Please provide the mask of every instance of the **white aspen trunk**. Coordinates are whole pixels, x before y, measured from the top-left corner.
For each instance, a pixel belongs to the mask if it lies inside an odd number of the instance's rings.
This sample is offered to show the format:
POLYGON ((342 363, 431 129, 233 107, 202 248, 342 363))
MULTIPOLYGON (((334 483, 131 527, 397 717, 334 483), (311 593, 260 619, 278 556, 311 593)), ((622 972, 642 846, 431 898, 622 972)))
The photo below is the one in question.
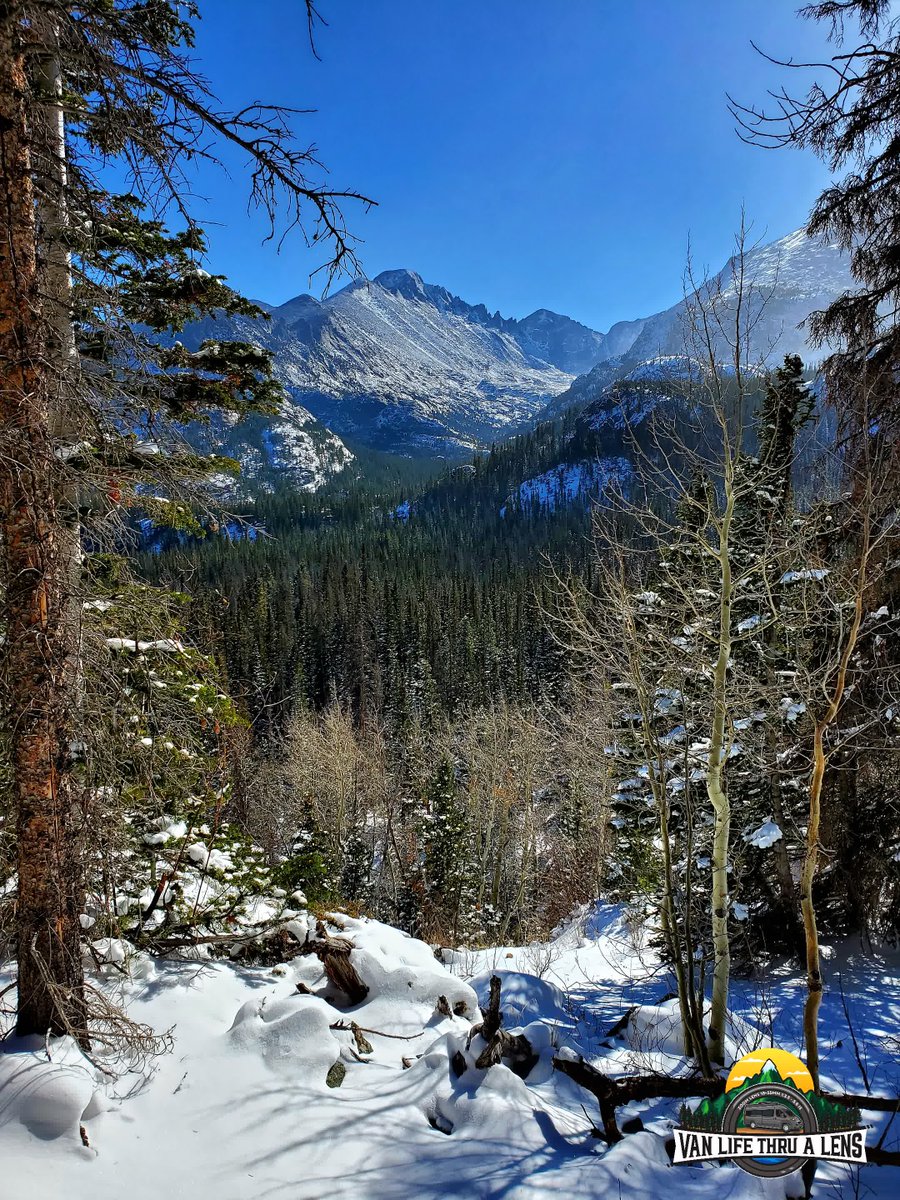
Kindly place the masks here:
POLYGON ((726 479, 726 504, 719 532, 720 603, 719 614, 718 653, 713 676, 713 713, 706 785, 708 796, 714 812, 714 831, 712 853, 712 930, 714 965, 708 1048, 710 1059, 715 1063, 724 1064, 724 1046, 730 971, 730 943, 728 927, 729 894, 727 869, 730 834, 730 804, 724 777, 726 749, 727 679, 732 646, 731 629, 732 592, 733 588, 730 555, 730 532, 735 503, 733 481, 730 477, 726 479))

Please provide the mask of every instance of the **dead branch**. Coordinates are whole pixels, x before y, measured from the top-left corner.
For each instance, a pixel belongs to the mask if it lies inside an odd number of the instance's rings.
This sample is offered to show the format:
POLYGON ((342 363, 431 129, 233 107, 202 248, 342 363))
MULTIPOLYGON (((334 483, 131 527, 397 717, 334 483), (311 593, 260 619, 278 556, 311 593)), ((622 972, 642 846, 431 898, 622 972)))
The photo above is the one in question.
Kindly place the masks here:
POLYGON ((353 1031, 357 1030, 362 1033, 366 1033, 395 1040, 414 1040, 424 1036, 424 1032, 411 1035, 401 1035, 389 1033, 376 1029, 358 1026, 354 1021, 348 1024, 342 1020, 338 1020, 330 1025, 331 1030, 346 1031, 353 1031))
MULTIPOLYGON (((717 1097, 725 1091, 725 1080, 720 1077, 710 1079, 697 1076, 668 1077, 654 1074, 616 1078, 605 1074, 585 1061, 554 1058, 553 1067, 596 1096, 599 1104, 604 1136, 610 1144, 623 1139, 617 1124, 615 1110, 634 1101, 661 1098, 717 1097)), ((900 1098, 821 1092, 824 1098, 842 1107, 891 1112, 900 1111, 900 1098)), ((900 1156, 891 1151, 880 1151, 877 1160, 873 1149, 869 1154, 869 1161, 876 1162, 883 1158, 884 1165, 892 1165, 900 1156)))

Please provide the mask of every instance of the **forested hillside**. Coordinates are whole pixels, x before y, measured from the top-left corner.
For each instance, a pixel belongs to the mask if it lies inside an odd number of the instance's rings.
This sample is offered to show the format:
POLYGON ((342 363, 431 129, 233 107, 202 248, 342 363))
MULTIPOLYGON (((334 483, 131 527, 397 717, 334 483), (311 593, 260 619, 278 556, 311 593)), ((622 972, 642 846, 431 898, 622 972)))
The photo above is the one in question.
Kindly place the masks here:
POLYGON ((540 505, 513 508, 506 503, 522 476, 541 468, 563 444, 563 421, 447 472, 431 485, 336 484, 309 497, 284 489, 244 511, 252 536, 234 526, 234 540, 211 537, 189 543, 170 534, 170 548, 141 560, 148 578, 192 591, 198 598, 192 617, 198 638, 216 643, 233 690, 246 699, 249 714, 275 723, 299 703, 319 710, 332 701, 348 705, 359 716, 399 723, 415 715, 549 695, 560 680, 559 657, 541 617, 541 606, 550 596, 547 554, 562 568, 582 569, 588 558, 588 504, 566 507, 549 520, 540 505))

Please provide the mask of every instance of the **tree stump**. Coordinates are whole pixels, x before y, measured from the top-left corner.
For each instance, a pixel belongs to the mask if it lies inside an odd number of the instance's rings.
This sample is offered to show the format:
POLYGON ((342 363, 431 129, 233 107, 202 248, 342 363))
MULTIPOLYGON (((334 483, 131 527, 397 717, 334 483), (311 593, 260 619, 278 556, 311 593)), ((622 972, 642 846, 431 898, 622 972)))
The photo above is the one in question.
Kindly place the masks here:
POLYGON ((526 1078, 537 1062, 539 1057, 526 1037, 521 1034, 513 1035, 502 1029, 503 1014, 500 1008, 501 984, 499 976, 491 976, 488 1008, 481 1026, 472 1031, 472 1036, 479 1032, 487 1044, 476 1060, 476 1068, 486 1069, 505 1061, 511 1070, 522 1079, 526 1078))
POLYGON ((368 996, 369 988, 360 978, 350 959, 354 944, 350 939, 329 935, 322 921, 317 921, 316 939, 304 943, 301 953, 314 953, 318 957, 332 986, 345 995, 351 1007, 359 1004, 368 996))

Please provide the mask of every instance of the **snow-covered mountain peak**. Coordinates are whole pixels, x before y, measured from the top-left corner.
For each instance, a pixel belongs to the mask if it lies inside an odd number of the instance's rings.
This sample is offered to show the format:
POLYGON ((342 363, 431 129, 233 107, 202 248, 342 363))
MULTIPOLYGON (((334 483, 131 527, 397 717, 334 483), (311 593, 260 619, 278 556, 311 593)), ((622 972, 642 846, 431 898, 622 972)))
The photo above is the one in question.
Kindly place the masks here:
POLYGON ((417 296, 425 296, 426 286, 421 276, 417 272, 404 268, 391 270, 386 270, 377 275, 373 281, 377 285, 388 291, 395 292, 408 297, 417 296))
MULTIPOLYGON (((802 228, 775 241, 749 249, 745 255, 744 274, 746 281, 756 289, 778 288, 792 291, 796 295, 818 296, 824 293, 837 294, 853 285, 848 262, 836 241, 823 241, 809 238, 802 228)), ((732 291, 735 257, 731 258, 719 277, 732 291)))
MULTIPOLYGON (((277 373, 305 424, 315 418, 334 434, 388 451, 463 456, 475 445, 521 430, 551 403, 553 411, 601 398, 609 385, 637 370, 630 382, 636 384, 659 373, 659 365, 684 352, 684 302, 646 318, 617 322, 604 334, 543 306, 522 319, 508 318, 480 303, 472 304, 407 267, 383 271, 372 280, 359 278, 321 302, 305 292, 271 311, 272 321, 204 322, 203 335, 254 341, 274 354, 277 373)), ((812 242, 801 230, 747 252, 745 276, 753 285, 753 341, 748 358, 775 364, 788 351, 811 357, 802 321, 852 285, 846 256, 834 245, 812 242)), ((713 278, 727 305, 734 290, 732 259, 713 278)), ((337 445, 329 456, 337 461, 337 445)))
POLYGON ((524 318, 524 322, 528 322, 532 324, 546 325, 569 319, 554 311, 546 308, 539 308, 524 318))
POLYGON ((292 324, 298 321, 308 321, 322 318, 322 304, 314 297, 308 293, 304 293, 271 310, 271 315, 275 318, 292 324))
MULTIPOLYGON (((747 249, 743 265, 745 327, 751 331, 747 359, 774 365, 787 353, 797 353, 807 359, 818 359, 824 349, 809 346, 804 324, 810 313, 826 307, 837 296, 854 286, 848 258, 835 243, 809 239, 802 228, 768 244, 747 249)), ((691 320, 684 300, 642 322, 639 334, 623 354, 629 365, 666 355, 683 352, 686 322, 691 320)), ((719 273, 697 289, 700 297, 718 295, 731 312, 720 311, 716 323, 724 331, 732 325, 737 287, 736 259, 733 255, 719 273)), ((724 334, 717 341, 716 351, 724 360, 732 356, 724 334)))
POLYGON ((416 271, 400 268, 382 272, 373 280, 357 279, 321 302, 304 293, 273 310, 271 323, 237 318, 226 331, 220 322, 203 324, 205 336, 234 336, 263 345, 273 353, 277 374, 295 404, 321 420, 328 429, 385 450, 458 455, 468 453, 473 446, 524 425, 599 355, 602 336, 567 318, 549 313, 547 325, 527 319, 523 323, 488 311, 484 304, 470 304, 441 286, 425 282, 416 271))

